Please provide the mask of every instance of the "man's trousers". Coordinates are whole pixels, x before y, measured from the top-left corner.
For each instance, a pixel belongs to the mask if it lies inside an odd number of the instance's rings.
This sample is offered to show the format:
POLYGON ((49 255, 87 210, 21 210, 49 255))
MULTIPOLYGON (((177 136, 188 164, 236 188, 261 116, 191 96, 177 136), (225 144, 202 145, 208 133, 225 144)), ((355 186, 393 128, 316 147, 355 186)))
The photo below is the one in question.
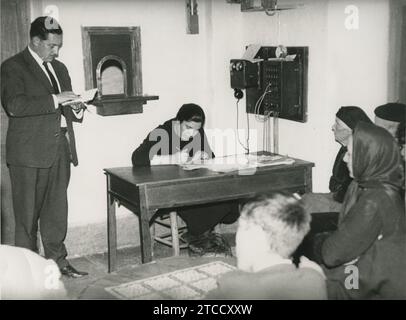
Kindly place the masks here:
POLYGON ((37 240, 38 220, 42 242, 44 248, 45 258, 54 260, 61 269, 68 264, 66 259, 67 253, 64 243, 67 231, 67 219, 68 209, 67 192, 70 176, 70 155, 68 141, 65 134, 65 130, 61 130, 57 154, 54 162, 50 168, 38 168, 9 165, 12 189, 15 220, 15 245, 29 249, 38 253, 37 240))

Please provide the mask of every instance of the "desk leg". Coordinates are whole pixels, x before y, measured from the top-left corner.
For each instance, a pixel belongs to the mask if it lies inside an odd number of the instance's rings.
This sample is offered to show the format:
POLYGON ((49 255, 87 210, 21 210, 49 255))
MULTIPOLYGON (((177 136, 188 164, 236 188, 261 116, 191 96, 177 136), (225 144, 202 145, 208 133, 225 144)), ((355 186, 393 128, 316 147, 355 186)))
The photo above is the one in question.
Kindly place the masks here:
POLYGON ((108 273, 112 272, 116 270, 117 258, 117 237, 116 214, 116 210, 114 198, 110 193, 110 177, 111 176, 107 175, 107 209, 108 231, 108 273))
POLYGON ((140 243, 142 259, 142 263, 152 262, 152 242, 149 223, 151 217, 153 216, 154 212, 150 210, 147 200, 146 193, 146 188, 141 186, 139 190, 140 194, 139 222, 140 238, 140 243))

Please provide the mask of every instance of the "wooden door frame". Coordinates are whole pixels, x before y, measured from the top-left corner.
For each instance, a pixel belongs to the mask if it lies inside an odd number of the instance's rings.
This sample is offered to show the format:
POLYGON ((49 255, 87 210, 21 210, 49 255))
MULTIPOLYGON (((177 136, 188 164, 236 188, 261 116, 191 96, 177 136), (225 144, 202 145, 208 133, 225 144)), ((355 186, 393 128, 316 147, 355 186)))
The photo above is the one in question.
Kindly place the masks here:
MULTIPOLYGON (((1 62, 21 51, 27 46, 29 37, 29 31, 31 16, 31 0, 1 0, 1 62)), ((11 193, 11 185, 9 173, 5 158, 5 142, 8 125, 8 119, 2 107, 0 109, 1 133, 1 155, 0 159, 1 171, 1 208, 0 231, 1 244, 14 244, 14 216, 11 193)))

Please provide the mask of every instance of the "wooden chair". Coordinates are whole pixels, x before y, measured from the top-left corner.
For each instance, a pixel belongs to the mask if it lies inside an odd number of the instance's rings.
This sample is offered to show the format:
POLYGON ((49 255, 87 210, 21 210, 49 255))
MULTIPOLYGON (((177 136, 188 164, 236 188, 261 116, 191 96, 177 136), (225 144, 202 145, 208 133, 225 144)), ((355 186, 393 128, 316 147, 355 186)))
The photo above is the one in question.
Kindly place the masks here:
POLYGON ((170 213, 157 217, 154 221, 151 226, 151 234, 154 240, 158 242, 173 248, 173 256, 179 256, 180 252, 180 249, 187 248, 188 246, 187 242, 181 237, 186 231, 186 226, 182 220, 177 216, 177 211, 171 211, 170 213), (158 224, 166 228, 171 230, 158 236, 155 231, 155 224, 158 224))

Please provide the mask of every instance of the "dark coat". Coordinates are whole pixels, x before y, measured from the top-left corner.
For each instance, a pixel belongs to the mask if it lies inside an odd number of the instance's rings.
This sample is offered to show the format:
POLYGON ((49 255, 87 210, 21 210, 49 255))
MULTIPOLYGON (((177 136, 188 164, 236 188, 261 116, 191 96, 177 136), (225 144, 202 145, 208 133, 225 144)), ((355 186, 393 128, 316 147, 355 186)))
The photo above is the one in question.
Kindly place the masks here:
POLYGON ((406 299, 406 248, 405 213, 404 205, 396 191, 377 189, 360 189, 357 202, 342 219, 337 230, 323 242, 321 254, 323 263, 327 267, 325 271, 328 279, 328 288, 329 298, 338 299, 406 299), (359 289, 346 289, 346 281, 350 283, 351 269, 351 265, 358 267, 359 289), (355 259, 358 261, 349 263, 355 259))
POLYGON ((350 166, 354 179, 348 188, 339 218, 338 229, 324 239, 315 241, 316 245, 316 257, 324 264, 327 278, 328 294, 330 299, 406 299, 406 232, 404 203, 400 196, 399 191, 403 178, 400 153, 397 144, 388 131, 372 124, 360 122, 354 129, 352 141, 349 145, 351 158, 350 166))
POLYGON ((352 179, 349 174, 347 164, 343 160, 344 156, 347 151, 347 147, 342 146, 338 152, 333 166, 332 175, 329 182, 329 188, 333 195, 333 199, 338 202, 342 203, 346 192, 350 183, 351 183, 352 179))
MULTIPOLYGON (((9 118, 9 125, 6 142, 6 160, 9 165, 42 168, 49 168, 56 158, 58 142, 60 138, 60 121, 61 113, 60 108, 55 109, 54 102, 52 96, 54 92, 52 85, 43 71, 27 49, 10 58, 1 65, 1 96, 2 104, 9 118)), ((72 91, 71 81, 68 71, 64 64, 54 59, 51 64, 59 80, 61 91, 72 91)), ((66 108, 71 121, 77 121, 70 108, 66 108)))

